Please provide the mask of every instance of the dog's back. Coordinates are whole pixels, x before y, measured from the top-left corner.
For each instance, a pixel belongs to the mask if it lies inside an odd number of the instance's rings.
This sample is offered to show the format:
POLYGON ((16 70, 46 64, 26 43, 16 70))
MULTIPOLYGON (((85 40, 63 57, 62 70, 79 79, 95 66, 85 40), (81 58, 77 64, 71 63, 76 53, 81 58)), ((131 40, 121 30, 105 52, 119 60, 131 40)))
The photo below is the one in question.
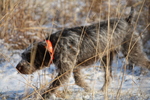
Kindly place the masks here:
MULTIPOLYGON (((131 30, 132 26, 131 23, 133 16, 133 7, 129 16, 130 17, 119 19, 110 19, 110 23, 109 24, 110 26, 108 30, 108 21, 101 21, 100 23, 96 23, 92 25, 87 26, 83 26, 71 28, 69 28, 59 31, 54 34, 53 33, 50 37, 50 40, 56 50, 54 51, 57 53, 64 52, 65 55, 68 55, 69 58, 73 60, 75 60, 75 55, 77 60, 76 62, 78 63, 78 64, 92 57, 88 62, 86 62, 87 65, 93 62, 96 56, 96 59, 101 52, 101 57, 106 55, 106 50, 112 51, 120 49, 120 44, 121 46, 124 41, 124 39, 127 35, 128 34, 132 34, 131 30), (108 45, 109 43, 109 47, 108 45), (92 59, 93 57, 93 61, 92 59)), ((48 36, 47 40, 49 38, 48 36)))

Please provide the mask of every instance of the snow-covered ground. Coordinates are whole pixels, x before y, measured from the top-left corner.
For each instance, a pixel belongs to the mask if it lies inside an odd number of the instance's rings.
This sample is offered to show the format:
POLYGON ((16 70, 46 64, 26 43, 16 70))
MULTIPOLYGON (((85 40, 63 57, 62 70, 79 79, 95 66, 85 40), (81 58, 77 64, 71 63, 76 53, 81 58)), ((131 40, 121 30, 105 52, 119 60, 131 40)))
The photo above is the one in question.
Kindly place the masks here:
MULTIPOLYGON (((0 58, 0 99, 5 100, 18 100, 23 98, 32 93, 36 89, 41 87, 44 83, 49 82, 50 82, 51 78, 55 76, 57 73, 55 68, 54 65, 48 68, 38 71, 31 75, 25 75, 19 74, 15 68, 15 67, 20 60, 21 59, 20 55, 22 51, 23 50, 9 50, 9 45, 3 42, 3 40, 0 40, 0 53, 1 51, 0 58)), ((135 100, 150 100, 150 73, 148 70, 144 69, 143 70, 144 73, 141 74, 140 67, 134 67, 133 71, 128 70, 124 71, 122 66, 124 65, 124 59, 121 59, 116 62, 114 62, 113 67, 113 76, 112 80, 111 85, 109 88, 109 99, 116 99, 117 93, 119 89, 120 88, 121 88, 119 92, 120 94, 119 99, 122 100, 128 100, 126 99, 135 100), (123 82, 122 84, 121 86, 121 82, 123 82)), ((65 98, 69 100, 103 100, 104 98, 104 93, 100 91, 101 88, 104 82, 104 78, 103 77, 104 73, 102 69, 102 68, 95 67, 93 68, 87 68, 82 71, 87 75, 85 77, 87 81, 93 88, 93 92, 91 93, 87 93, 81 88, 75 85, 74 82, 73 78, 71 76, 70 83, 67 84, 67 87, 65 86, 65 90, 66 88, 70 91, 65 94, 65 98)), ((60 96, 55 99, 60 99, 60 96)), ((96 66, 100 64, 98 63, 97 62, 96 66)), ((30 99, 34 99, 31 96, 30 99)), ((62 91, 62 89, 59 90, 62 91)), ((29 99, 28 97, 27 100, 29 99)))

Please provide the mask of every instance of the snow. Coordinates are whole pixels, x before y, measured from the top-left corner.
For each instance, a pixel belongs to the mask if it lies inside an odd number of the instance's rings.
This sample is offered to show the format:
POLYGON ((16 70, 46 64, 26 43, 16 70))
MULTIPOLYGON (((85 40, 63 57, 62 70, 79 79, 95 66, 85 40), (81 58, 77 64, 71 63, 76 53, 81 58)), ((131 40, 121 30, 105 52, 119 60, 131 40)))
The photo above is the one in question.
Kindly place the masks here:
MULTIPOLYGON (((54 77, 57 74, 56 69, 54 65, 51 65, 50 67, 36 72, 31 75, 25 75, 19 74, 15 68, 15 67, 20 60, 21 59, 20 54, 24 51, 20 50, 9 50, 8 48, 9 46, 1 40, 0 43, 2 44, 1 47, 0 51, 5 55, 7 55, 7 59, 3 58, 3 55, 0 59, 0 99, 7 99, 9 100, 20 99, 28 95, 45 84, 46 82, 50 82, 54 77)), ((114 60, 113 67, 113 76, 112 81, 109 88, 109 98, 114 99, 116 99, 117 93, 120 87, 120 93, 121 93, 119 98, 123 100, 129 99, 134 100, 142 100, 147 99, 145 100, 150 100, 150 73, 148 70, 145 75, 143 74, 139 74, 141 68, 139 67, 134 67, 133 71, 128 70, 124 72, 122 67, 124 64, 124 59, 117 60, 117 64, 114 60), (121 84, 122 80, 123 82, 121 86, 121 84)), ((67 89, 73 93, 69 94, 66 94, 65 97, 71 99, 78 98, 78 100, 99 100, 104 99, 104 92, 100 91, 101 87, 103 86, 104 80, 104 72, 102 68, 94 67, 92 68, 87 68, 83 70, 84 75, 85 73, 85 78, 88 83, 92 85, 91 86, 93 90, 91 93, 85 93, 83 89, 76 85, 74 85, 74 80, 72 76, 70 79, 70 83, 67 83, 68 88, 67 89)), ((63 91, 63 87, 58 90, 63 91)), ((60 97, 56 97, 56 99, 60 99, 60 97)), ((99 62, 94 65, 99 65, 99 62)))

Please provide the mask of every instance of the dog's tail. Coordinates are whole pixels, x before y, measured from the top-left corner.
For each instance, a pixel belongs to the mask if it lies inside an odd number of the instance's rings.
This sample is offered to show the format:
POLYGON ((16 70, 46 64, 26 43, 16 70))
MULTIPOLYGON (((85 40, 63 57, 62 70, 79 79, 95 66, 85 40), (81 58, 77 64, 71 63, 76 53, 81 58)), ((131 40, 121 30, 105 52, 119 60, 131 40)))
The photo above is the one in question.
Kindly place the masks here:
POLYGON ((126 19, 126 21, 130 24, 131 24, 134 16, 134 7, 132 5, 131 10, 129 15, 126 19))

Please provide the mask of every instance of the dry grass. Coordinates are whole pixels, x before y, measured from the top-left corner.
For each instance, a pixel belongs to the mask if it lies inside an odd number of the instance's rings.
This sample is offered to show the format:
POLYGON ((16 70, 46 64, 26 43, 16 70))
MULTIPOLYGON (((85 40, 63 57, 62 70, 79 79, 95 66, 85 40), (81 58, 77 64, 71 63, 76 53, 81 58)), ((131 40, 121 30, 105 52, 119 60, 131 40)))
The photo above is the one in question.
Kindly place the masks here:
MULTIPOLYGON (((140 10, 142 3, 141 1, 135 0, 136 1, 128 0, 128 3, 124 0, 122 1, 126 3, 123 3, 119 0, 112 2, 108 2, 104 0, 83 0, 79 2, 79 1, 74 0, 70 1, 70 0, 59 1, 59 2, 55 0, 46 0, 42 1, 38 0, 1 0, 0 3, 0 39, 2 39, 7 43, 11 45, 11 48, 16 49, 23 49, 25 48, 31 43, 38 40, 39 41, 43 39, 48 35, 46 34, 51 34, 51 32, 58 30, 65 27, 72 27, 85 24, 92 23, 102 20, 108 19, 109 14, 109 18, 118 17, 123 17, 127 15, 129 14, 121 11, 125 10, 124 9, 124 7, 134 5, 137 12, 136 14, 139 15, 138 11, 140 10), (110 7, 110 13, 108 8, 108 7, 110 7)), ((150 31, 149 24, 148 20, 150 19, 149 17, 149 13, 147 13, 150 9, 148 4, 150 4, 148 0, 147 0, 142 9, 141 8, 141 13, 138 21, 137 30, 140 33, 142 33, 141 37, 143 38, 145 44, 147 42, 149 38, 148 39, 144 37, 146 34, 146 37, 149 36, 148 32, 150 31), (140 31, 145 29, 145 27, 147 27, 145 31, 140 31)), ((65 98, 64 93, 59 92, 57 95, 61 97, 65 98)), ((119 90, 118 97, 119 98, 121 92, 119 90)), ((108 99, 106 94, 105 99, 108 99)), ((38 93, 38 91, 35 91, 34 93, 38 93)), ((106 93, 107 95, 107 90, 106 93)))
MULTIPOLYGON (((49 33, 49 34, 54 30, 59 29, 65 27, 71 27, 81 25, 87 23, 91 23, 107 19, 107 15, 109 14, 111 18, 114 17, 120 17, 121 14, 122 16, 122 11, 126 5, 125 4, 131 5, 136 4, 136 9, 139 9, 140 5, 138 3, 129 1, 126 3, 125 0, 124 1, 124 5, 119 1, 110 2, 111 11, 109 13, 108 10, 108 4, 109 3, 104 0, 83 0, 79 2, 80 1, 72 0, 70 3, 70 0, 60 1, 58 2, 54 0, 45 0, 41 2, 40 0, 1 0, 0 3, 1 8, 0 9, 0 32, 1 30, 0 39, 5 39, 5 42, 10 43, 14 49, 22 49, 32 42, 39 39, 39 40, 44 39, 47 33, 49 33)), ((142 26, 142 30, 143 29, 149 24, 147 20, 148 20, 148 7, 147 3, 146 3, 142 12, 141 16, 145 16, 143 17, 139 17, 141 18, 139 22, 141 24, 140 27, 140 32, 142 26)), ((147 38, 144 42, 148 40, 147 38)))

